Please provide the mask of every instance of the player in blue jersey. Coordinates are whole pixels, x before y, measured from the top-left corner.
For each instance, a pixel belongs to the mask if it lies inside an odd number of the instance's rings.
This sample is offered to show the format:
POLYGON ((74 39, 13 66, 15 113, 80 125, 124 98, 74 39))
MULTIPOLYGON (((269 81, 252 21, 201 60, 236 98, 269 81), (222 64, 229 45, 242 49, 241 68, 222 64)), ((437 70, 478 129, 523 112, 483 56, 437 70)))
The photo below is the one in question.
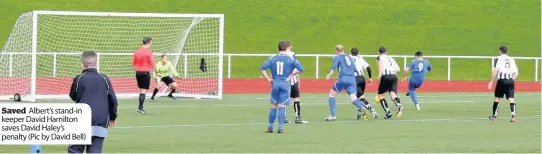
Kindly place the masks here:
POLYGON ((329 93, 329 97, 328 101, 330 109, 330 115, 324 119, 327 121, 332 121, 336 119, 336 98, 337 94, 343 90, 349 95, 353 104, 358 110, 358 118, 363 112, 364 108, 359 100, 356 95, 357 93, 357 84, 355 76, 356 68, 352 58, 344 53, 344 47, 341 45, 337 45, 335 50, 337 55, 333 59, 332 67, 326 78, 326 79, 330 79, 335 70, 339 68, 339 76, 337 80, 331 89, 329 93))
POLYGON ((278 44, 279 53, 266 61, 260 68, 262 75, 272 84, 271 93, 271 108, 269 114, 269 123, 268 128, 264 131, 268 133, 273 133, 273 126, 274 122, 277 117, 277 106, 278 108, 278 133, 283 133, 283 126, 285 122, 286 116, 286 106, 289 105, 290 92, 291 88, 290 81, 289 81, 294 75, 298 74, 303 71, 303 67, 296 59, 286 53, 291 50, 292 46, 291 41, 280 41, 278 44), (272 76, 272 80, 268 75, 266 71, 268 69, 270 69, 272 76))
POLYGON ((415 105, 417 110, 420 110, 420 106, 419 106, 415 91, 416 91, 416 88, 420 88, 423 83, 425 79, 427 72, 432 70, 432 67, 429 61, 423 59, 422 54, 423 53, 419 51, 415 53, 415 57, 416 59, 412 61, 412 63, 406 68, 405 69, 404 79, 402 80, 406 80, 407 78, 408 71, 412 71, 410 79, 408 89, 410 90, 405 95, 410 96, 415 105))

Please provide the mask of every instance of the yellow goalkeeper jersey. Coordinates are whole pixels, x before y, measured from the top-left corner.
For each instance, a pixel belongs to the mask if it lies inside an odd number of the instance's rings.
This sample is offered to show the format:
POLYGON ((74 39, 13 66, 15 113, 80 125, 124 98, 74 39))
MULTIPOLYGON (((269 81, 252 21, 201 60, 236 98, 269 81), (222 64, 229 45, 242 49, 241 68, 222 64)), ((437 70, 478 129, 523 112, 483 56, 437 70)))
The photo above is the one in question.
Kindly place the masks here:
POLYGON ((179 77, 179 75, 174 66, 170 61, 166 61, 168 62, 164 64, 162 61, 160 61, 156 63, 156 69, 153 74, 154 74, 155 78, 163 77, 168 76, 169 76, 170 72, 173 76, 179 77))

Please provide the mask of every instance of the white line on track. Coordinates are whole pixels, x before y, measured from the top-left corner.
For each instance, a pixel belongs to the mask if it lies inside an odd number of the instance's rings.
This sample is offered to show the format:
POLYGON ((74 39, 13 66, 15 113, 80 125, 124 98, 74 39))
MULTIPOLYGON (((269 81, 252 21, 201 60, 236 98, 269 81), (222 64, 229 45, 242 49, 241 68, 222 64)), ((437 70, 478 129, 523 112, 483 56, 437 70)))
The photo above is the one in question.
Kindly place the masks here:
MULTIPOLYGON (((253 107, 265 105, 268 105, 268 103, 262 102, 257 102, 259 103, 247 104, 222 104, 202 105, 189 105, 191 104, 183 105, 148 105, 144 107, 148 108, 194 108, 215 107, 253 107)), ((454 101, 441 101, 435 102, 437 101, 420 102, 420 104, 431 104, 460 103, 474 103, 477 101, 460 100, 456 100, 454 101)), ((303 106, 326 106, 329 104, 327 103, 303 103, 303 106)), ((132 107, 123 106, 117 108, 121 109, 131 109, 135 107, 132 107)), ((335 103, 338 105, 349 105, 352 103, 335 103)))
MULTIPOLYGON (((159 125, 137 126, 120 126, 115 128, 122 129, 147 128, 162 128, 183 127, 200 127, 223 126, 240 126, 261 125, 265 125, 268 123, 239 123, 235 124, 231 123, 227 123, 223 124, 190 124, 168 125, 159 125)), ((483 120, 490 121, 486 118, 449 118, 447 119, 421 119, 399 120, 394 120, 396 119, 388 120, 372 120, 367 122, 443 122, 441 121, 450 122, 478 122, 485 121, 483 120)), ((541 117, 518 117, 518 122, 534 122, 539 121, 541 120, 531 120, 533 119, 537 119, 541 117), (532 119, 530 120, 524 120, 522 121, 522 119, 532 119)), ((361 121, 357 120, 359 121, 344 121, 322 122, 310 122, 307 124, 316 123, 361 123, 366 121, 361 121)))

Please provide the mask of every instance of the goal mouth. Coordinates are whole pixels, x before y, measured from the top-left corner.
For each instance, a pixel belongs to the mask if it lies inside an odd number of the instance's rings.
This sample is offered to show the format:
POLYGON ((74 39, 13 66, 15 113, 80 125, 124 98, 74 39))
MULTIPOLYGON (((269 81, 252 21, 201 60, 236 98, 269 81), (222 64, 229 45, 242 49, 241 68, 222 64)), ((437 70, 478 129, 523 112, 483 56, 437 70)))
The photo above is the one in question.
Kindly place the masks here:
MULTIPOLYGON (((70 99, 68 95, 70 90, 73 78, 49 77, 41 77, 37 79, 35 99, 70 99), (50 86, 52 83, 59 83, 54 86, 50 86)), ((216 92, 219 90, 216 85, 209 88, 196 87, 193 83, 217 83, 216 78, 193 78, 189 79, 185 79, 174 81, 178 85, 174 96, 179 97, 202 98, 211 98, 220 99, 220 96, 216 92)), ((139 90, 137 87, 137 81, 132 77, 110 77, 110 80, 116 93, 117 97, 123 99, 137 98, 139 95, 139 90)), ((3 78, 0 83, 0 87, 15 87, 9 91, 0 91, 0 100, 13 100, 13 91, 28 91, 30 85, 26 82, 30 81, 30 78, 3 78), (27 86, 20 86, 25 85, 27 86)), ((27 101, 31 99, 32 95, 22 95, 23 101, 27 101)), ((157 96, 167 96, 168 91, 163 91, 165 92, 157 94, 157 96)), ((157 87, 155 82, 151 82, 151 87, 157 87)), ((147 94, 151 98, 152 91, 147 94)), ((164 85, 164 90, 168 89, 168 87, 164 85)))
MULTIPOLYGON (((83 51, 92 50, 96 51, 98 55, 97 70, 110 78, 115 92, 119 98, 131 98, 138 95, 139 90, 135 81, 135 72, 131 65, 132 56, 134 51, 141 46, 141 39, 145 37, 153 37, 153 43, 151 49, 155 54, 154 61, 159 61, 159 55, 166 54, 175 66, 182 79, 175 81, 178 85, 176 96, 181 97, 206 98, 222 98, 224 14, 181 14, 147 13, 91 12, 59 11, 34 11, 21 15, 18 19, 8 40, 0 52, 0 99, 12 97, 16 93, 21 93, 23 100, 48 99, 69 99, 68 95, 73 78, 81 72, 80 55, 83 51), (201 70, 201 59, 205 59, 205 70, 201 70)), ((151 83, 151 91, 155 84, 154 79, 151 83)), ((168 92, 164 89, 162 93, 168 92)))

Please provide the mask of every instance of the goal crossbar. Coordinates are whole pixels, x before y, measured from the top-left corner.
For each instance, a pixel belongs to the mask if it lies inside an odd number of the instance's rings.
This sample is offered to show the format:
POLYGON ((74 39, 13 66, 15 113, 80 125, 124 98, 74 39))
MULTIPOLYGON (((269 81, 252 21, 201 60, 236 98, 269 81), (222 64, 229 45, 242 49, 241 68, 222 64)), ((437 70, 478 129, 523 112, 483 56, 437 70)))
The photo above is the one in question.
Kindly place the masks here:
POLYGON ((40 10, 33 11, 33 13, 37 14, 58 15, 62 15, 83 16, 107 16, 128 17, 161 17, 182 18, 197 17, 210 18, 224 18, 224 14, 183 14, 161 13, 133 13, 111 12, 89 12, 67 11, 52 11, 40 10))

